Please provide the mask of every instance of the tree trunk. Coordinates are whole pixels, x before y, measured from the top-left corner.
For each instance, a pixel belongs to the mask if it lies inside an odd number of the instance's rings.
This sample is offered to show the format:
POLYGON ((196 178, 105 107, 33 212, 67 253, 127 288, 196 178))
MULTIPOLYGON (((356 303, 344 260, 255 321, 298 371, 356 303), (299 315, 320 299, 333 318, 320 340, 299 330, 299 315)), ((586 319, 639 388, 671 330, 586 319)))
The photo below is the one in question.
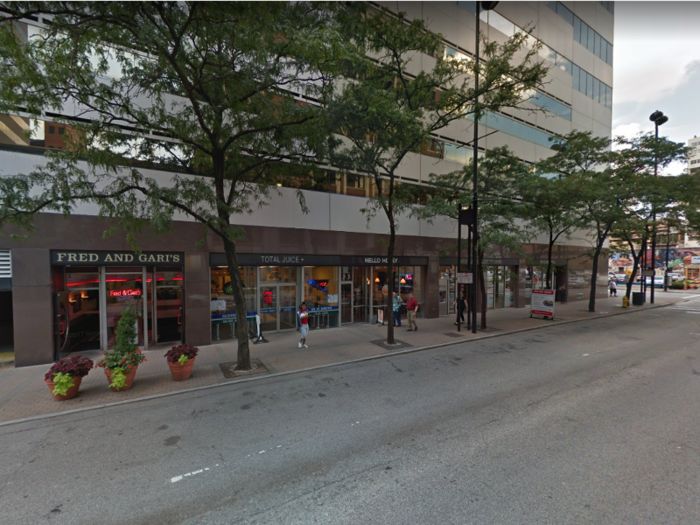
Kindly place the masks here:
POLYGON ((391 345, 395 344, 393 320, 393 294, 395 290, 394 267, 393 263, 395 246, 395 225, 393 216, 389 216, 390 228, 390 237, 388 249, 388 253, 387 270, 389 282, 389 291, 388 295, 389 301, 389 311, 390 317, 387 328, 387 344, 391 345))
POLYGON ((487 309, 487 298, 484 274, 483 265, 483 261, 484 253, 480 250, 478 250, 478 264, 477 269, 479 285, 479 289, 481 294, 481 314, 480 329, 487 329, 487 315, 486 317, 487 309))
POLYGON ((639 269, 640 255, 635 256, 635 252, 632 252, 633 256, 633 269, 631 274, 626 285, 626 294, 625 294, 628 299, 631 297, 631 293, 632 287, 636 277, 638 269, 639 269))
POLYGON ((596 246, 596 248, 593 260, 592 271, 592 276, 590 293, 589 302, 589 312, 595 312, 595 306, 597 282, 597 277, 598 263, 599 257, 602 251, 604 240, 605 242, 605 237, 598 236, 596 246))
POLYGON ((244 285, 240 273, 237 257, 235 243, 228 239, 224 239, 224 247, 226 255, 229 275, 230 275, 233 293, 236 309, 236 329, 235 331, 238 344, 237 365, 235 370, 251 370, 248 330, 248 325, 246 317, 247 312, 244 291, 244 285))
POLYGON ((244 285, 241 278, 237 257, 235 242, 229 237, 230 215, 229 209, 224 207, 225 199, 224 187, 225 157, 222 151, 212 152, 212 159, 218 205, 218 216, 221 223, 220 229, 224 232, 223 241, 236 309, 236 327, 235 331, 238 345, 237 370, 247 370, 251 369, 246 305, 244 291, 244 285))
POLYGON ((553 239, 553 232, 551 227, 549 233, 548 256, 548 261, 546 279, 546 285, 547 289, 552 289, 552 259, 553 245, 555 241, 553 239))

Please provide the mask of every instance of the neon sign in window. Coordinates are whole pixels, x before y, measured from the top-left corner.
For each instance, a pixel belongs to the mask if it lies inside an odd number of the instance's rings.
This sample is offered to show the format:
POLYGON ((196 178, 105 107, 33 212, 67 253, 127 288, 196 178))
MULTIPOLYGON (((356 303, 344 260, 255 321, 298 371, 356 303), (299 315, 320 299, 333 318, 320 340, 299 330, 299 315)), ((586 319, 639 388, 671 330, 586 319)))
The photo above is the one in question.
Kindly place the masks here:
POLYGON ((326 292, 328 291, 327 288, 329 281, 330 280, 307 280, 308 284, 314 288, 315 288, 321 291, 326 292))
POLYGON ((142 289, 123 289, 121 290, 110 290, 110 296, 114 297, 137 296, 142 296, 142 289))

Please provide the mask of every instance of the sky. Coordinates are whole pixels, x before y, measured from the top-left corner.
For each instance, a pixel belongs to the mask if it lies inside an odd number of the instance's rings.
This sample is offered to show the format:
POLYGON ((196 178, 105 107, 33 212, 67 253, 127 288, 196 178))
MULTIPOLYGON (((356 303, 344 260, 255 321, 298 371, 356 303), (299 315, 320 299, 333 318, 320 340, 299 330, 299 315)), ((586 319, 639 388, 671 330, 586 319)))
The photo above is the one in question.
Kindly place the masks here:
MULTIPOLYGON (((668 2, 664 1, 634 2, 616 1, 615 6, 613 104, 613 136, 623 135, 632 136, 640 132, 654 131, 654 125, 649 119, 649 115, 658 109, 668 116, 669 121, 659 129, 659 134, 675 141, 685 143, 696 135, 700 136, 700 1, 688 2, 668 2)), ((666 172, 670 175, 682 172, 686 168, 686 163, 674 163, 666 172)))

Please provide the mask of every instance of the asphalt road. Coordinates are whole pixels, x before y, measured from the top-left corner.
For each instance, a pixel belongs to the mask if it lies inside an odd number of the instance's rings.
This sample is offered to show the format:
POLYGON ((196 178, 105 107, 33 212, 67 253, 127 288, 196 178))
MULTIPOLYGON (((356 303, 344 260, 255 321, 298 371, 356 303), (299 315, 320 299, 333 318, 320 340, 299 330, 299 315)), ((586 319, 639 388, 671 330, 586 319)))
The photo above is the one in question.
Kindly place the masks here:
POLYGON ((572 324, 407 355, 222 387, 216 389, 0 428, 0 522, 4 524, 314 524, 699 524, 700 516, 700 298, 693 303, 572 324))

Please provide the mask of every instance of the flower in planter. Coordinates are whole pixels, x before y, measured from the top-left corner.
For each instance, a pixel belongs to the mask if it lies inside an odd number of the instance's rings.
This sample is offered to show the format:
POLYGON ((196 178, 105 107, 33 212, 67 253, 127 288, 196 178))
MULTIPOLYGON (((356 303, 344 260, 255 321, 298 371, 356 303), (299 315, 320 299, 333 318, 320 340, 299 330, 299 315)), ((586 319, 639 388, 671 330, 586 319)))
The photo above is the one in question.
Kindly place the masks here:
POLYGON ((172 347, 165 355, 169 363, 177 363, 184 365, 188 360, 196 357, 198 353, 199 349, 191 345, 183 344, 181 345, 172 347))
POLYGON ((91 359, 78 355, 63 358, 53 364, 49 371, 44 375, 45 381, 54 383, 53 394, 65 396, 68 390, 75 385, 74 377, 85 377, 93 367, 94 363, 91 359))
POLYGON ((53 364, 49 371, 44 376, 46 381, 52 381, 55 375, 59 373, 65 374, 74 377, 85 377, 93 367, 94 363, 91 359, 78 355, 73 356, 63 358, 53 364))
POLYGON ((146 357, 135 342, 138 336, 137 332, 136 323, 138 316, 136 312, 132 307, 128 307, 124 311, 117 327, 116 334, 116 344, 112 350, 104 352, 102 358, 98 361, 97 366, 109 370, 112 375, 111 381, 109 386, 115 389, 123 388, 126 384, 126 375, 134 368, 146 360, 146 357))

